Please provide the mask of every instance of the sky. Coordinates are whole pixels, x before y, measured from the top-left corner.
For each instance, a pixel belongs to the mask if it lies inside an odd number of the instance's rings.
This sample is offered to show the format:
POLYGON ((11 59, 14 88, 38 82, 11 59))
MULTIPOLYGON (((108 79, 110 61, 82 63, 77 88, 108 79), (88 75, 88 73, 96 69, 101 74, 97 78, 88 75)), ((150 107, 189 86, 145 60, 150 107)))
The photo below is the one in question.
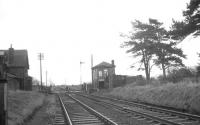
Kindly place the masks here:
MULTIPOLYGON (((39 66, 38 53, 44 53, 44 60, 42 60, 43 82, 45 78, 45 72, 47 71, 48 82, 52 81, 56 84, 65 84, 69 85, 74 84, 80 84, 80 76, 83 82, 87 82, 91 81, 91 53, 93 56, 93 64, 96 65, 103 61, 110 62, 115 59, 116 70, 116 74, 127 75, 143 75, 145 74, 129 67, 136 61, 136 60, 126 53, 126 49, 120 48, 120 46, 124 40, 120 35, 120 33, 127 33, 132 30, 131 21, 137 20, 146 21, 150 18, 154 18, 164 23, 164 25, 168 28, 172 22, 172 18, 178 20, 182 20, 182 11, 186 8, 186 4, 190 0, 108 0, 0 0, 0 37, 1 49, 8 49, 12 43, 13 49, 27 49, 29 58, 30 69, 29 70, 29 75, 37 79, 40 79, 40 71, 39 66), (80 68, 80 61, 84 62, 80 68)), ((180 46, 188 57, 185 63, 189 66, 193 66, 197 64, 198 59, 196 53, 200 51, 198 47, 198 39, 191 38, 187 38, 180 46)), ((159 69, 154 69, 152 75, 157 75, 161 73, 159 69)))

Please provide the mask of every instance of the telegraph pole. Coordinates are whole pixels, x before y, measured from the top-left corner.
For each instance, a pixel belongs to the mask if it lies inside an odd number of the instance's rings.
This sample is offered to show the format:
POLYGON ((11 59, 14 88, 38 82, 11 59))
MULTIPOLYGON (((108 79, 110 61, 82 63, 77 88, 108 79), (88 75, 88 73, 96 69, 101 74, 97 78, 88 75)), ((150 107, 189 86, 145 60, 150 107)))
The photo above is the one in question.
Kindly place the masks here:
POLYGON ((80 60, 80 84, 82 84, 82 73, 81 68, 82 62, 80 60))
POLYGON ((47 94, 49 90, 47 86, 47 75, 48 73, 46 69, 46 89, 45 90, 47 94))
POLYGON ((38 58, 39 56, 40 66, 40 80, 41 84, 40 91, 44 90, 43 89, 42 80, 42 61, 44 58, 44 57, 43 53, 39 53, 38 58))
POLYGON ((93 66, 93 55, 91 55, 91 80, 93 88, 94 88, 93 79, 93 68, 92 70, 93 66))
POLYGON ((80 84, 82 84, 82 70, 81 69, 82 69, 81 65, 85 62, 82 62, 80 61, 80 84))
POLYGON ((47 86, 47 75, 48 73, 46 69, 46 71, 46 88, 47 86))

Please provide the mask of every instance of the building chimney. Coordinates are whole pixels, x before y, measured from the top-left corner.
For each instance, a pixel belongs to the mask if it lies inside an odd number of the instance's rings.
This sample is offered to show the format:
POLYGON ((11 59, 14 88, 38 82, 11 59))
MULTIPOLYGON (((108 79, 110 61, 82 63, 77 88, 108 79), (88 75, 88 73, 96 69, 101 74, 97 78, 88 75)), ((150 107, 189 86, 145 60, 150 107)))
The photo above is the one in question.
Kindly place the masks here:
POLYGON ((11 64, 14 62, 14 49, 12 47, 12 43, 8 51, 8 63, 11 64))
POLYGON ((113 66, 115 66, 114 61, 113 59, 111 62, 113 66))

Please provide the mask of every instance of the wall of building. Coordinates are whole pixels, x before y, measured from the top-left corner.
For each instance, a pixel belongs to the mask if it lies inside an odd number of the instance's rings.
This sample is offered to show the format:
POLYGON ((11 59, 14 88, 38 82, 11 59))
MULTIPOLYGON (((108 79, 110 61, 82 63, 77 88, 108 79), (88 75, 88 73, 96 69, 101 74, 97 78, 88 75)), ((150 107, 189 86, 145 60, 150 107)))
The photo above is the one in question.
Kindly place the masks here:
POLYGON ((109 68, 101 67, 103 68, 99 68, 93 69, 93 87, 95 88, 99 88, 99 81, 103 81, 104 83, 104 87, 107 88, 108 88, 112 87, 112 79, 114 78, 112 78, 115 73, 115 72, 114 68, 109 68))
POLYGON ((139 75, 135 76, 127 76, 126 79, 126 84, 130 84, 138 81, 139 80, 143 79, 142 76, 143 75, 139 75))
POLYGON ((29 70, 22 67, 9 67, 8 69, 8 73, 14 74, 15 75, 20 78, 23 78, 29 75, 27 75, 27 70, 29 70))
POLYGON ((143 78, 142 77, 141 75, 136 76, 132 76, 120 75, 114 75, 113 78, 113 87, 117 87, 126 85, 127 84, 131 84, 135 82, 139 81, 143 78))
POLYGON ((8 89, 11 90, 16 90, 20 89, 20 84, 18 80, 17 79, 8 77, 7 79, 8 83, 8 89))
POLYGON ((124 75, 114 75, 113 78, 113 87, 117 87, 122 86, 126 84, 127 84, 126 81, 126 76, 124 75))
POLYGON ((24 86, 24 90, 29 91, 33 90, 32 89, 32 77, 26 77, 25 79, 24 86))
POLYGON ((14 81, 14 77, 12 81, 11 79, 11 83, 14 84, 14 82, 15 82, 20 90, 32 90, 32 78, 28 76, 28 69, 21 67, 9 67, 8 69, 8 73, 10 73, 16 76, 17 78, 16 80, 16 77, 14 81))

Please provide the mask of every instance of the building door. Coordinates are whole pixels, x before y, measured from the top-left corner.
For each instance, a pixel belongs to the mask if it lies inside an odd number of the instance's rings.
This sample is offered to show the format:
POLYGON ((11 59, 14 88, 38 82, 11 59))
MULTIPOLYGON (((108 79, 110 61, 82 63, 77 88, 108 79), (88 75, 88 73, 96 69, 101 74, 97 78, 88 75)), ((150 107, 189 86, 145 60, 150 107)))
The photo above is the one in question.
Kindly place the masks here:
POLYGON ((19 81, 19 88, 20 90, 24 90, 24 86, 23 81, 21 78, 19 81))
POLYGON ((104 89, 105 88, 105 84, 104 81, 99 81, 99 89, 104 89))

